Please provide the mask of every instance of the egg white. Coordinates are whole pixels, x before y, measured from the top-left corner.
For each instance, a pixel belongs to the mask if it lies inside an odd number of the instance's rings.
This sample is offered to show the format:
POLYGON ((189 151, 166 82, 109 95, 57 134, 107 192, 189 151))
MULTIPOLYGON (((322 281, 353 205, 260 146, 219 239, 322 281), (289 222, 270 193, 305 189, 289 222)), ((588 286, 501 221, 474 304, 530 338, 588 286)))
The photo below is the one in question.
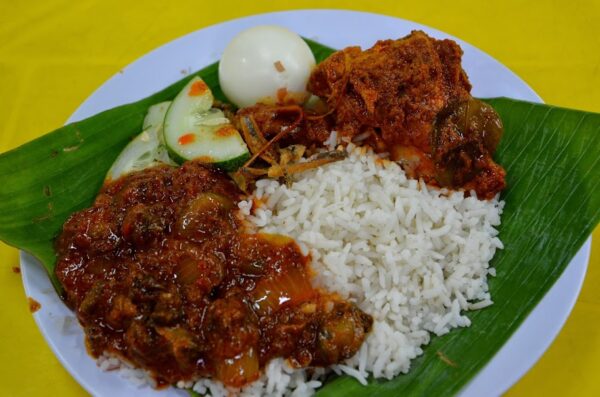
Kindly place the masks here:
POLYGON ((260 25, 243 31, 234 37, 225 49, 219 64, 219 80, 223 91, 229 100, 239 107, 250 106, 260 102, 271 104, 283 101, 301 103, 308 97, 306 86, 311 72, 315 65, 315 59, 309 47, 299 35, 283 27, 271 25, 260 25))

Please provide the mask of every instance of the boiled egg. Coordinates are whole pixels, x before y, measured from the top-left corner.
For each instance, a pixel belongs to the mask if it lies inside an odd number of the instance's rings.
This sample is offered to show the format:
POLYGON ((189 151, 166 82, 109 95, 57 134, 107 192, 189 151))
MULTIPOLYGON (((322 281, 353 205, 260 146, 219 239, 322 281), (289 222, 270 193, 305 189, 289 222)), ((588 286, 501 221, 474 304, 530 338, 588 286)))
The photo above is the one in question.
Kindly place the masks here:
POLYGON ((229 100, 239 107, 245 107, 260 103, 272 104, 281 103, 303 103, 308 97, 306 87, 310 74, 316 63, 314 56, 305 41, 297 34, 283 27, 271 25, 262 25, 250 28, 241 32, 233 38, 224 51, 219 64, 219 79, 222 90, 229 100))

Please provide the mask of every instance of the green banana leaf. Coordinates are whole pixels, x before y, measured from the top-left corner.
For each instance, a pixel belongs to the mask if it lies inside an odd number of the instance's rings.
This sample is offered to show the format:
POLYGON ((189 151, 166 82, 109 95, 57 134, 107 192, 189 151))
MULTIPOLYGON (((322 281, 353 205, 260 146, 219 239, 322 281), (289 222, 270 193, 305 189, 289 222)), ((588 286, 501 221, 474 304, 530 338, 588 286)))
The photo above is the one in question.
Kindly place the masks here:
MULTIPOLYGON (((371 380, 367 387, 350 378, 341 376, 327 383, 317 394, 324 396, 349 396, 368 395, 387 396, 406 395, 433 396, 454 394, 482 368, 508 339, 558 278, 600 219, 600 166, 600 115, 504 98, 486 100, 500 113, 505 125, 505 134, 495 158, 506 168, 508 187, 502 195, 506 202, 500 234, 506 248, 498 252, 492 262, 498 275, 489 282, 495 305, 470 314, 472 325, 433 339, 423 355, 413 362, 411 371, 390 381, 371 380)), ((150 105, 173 98, 193 75, 201 75, 219 100, 227 101, 218 85, 217 64, 213 64, 143 100, 111 109, 84 120, 63 127, 0 156, 0 239, 37 257, 46 268, 56 287, 61 288, 52 274, 56 259, 52 243, 66 218, 73 212, 89 206, 103 182, 106 172, 120 151, 141 129, 143 118, 150 105)), ((327 57, 333 50, 307 39, 318 61, 327 57)))
POLYGON ((338 378, 327 384, 317 395, 322 396, 434 396, 455 394, 493 357, 555 282, 593 230, 600 218, 600 115, 504 98, 496 98, 486 100, 498 111, 505 125, 505 134, 495 158, 506 168, 508 186, 501 196, 506 203, 499 232, 506 249, 497 252, 491 263, 497 269, 497 276, 488 281, 494 305, 482 310, 468 313, 473 324, 468 328, 455 329, 445 336, 434 338, 421 357, 413 361, 411 371, 390 381, 372 380, 366 388, 350 377, 338 378))

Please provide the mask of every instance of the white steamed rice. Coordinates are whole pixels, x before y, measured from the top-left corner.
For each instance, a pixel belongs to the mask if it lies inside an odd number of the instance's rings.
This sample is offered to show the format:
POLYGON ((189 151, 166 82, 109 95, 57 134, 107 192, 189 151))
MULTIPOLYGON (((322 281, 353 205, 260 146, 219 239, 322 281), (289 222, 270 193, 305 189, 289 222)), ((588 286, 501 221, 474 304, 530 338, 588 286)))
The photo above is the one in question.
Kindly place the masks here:
MULTIPOLYGON (((290 186, 268 179, 258 181, 254 196, 238 205, 249 221, 264 232, 285 234, 294 237, 305 252, 310 252, 316 277, 313 283, 352 301, 374 318, 373 330, 357 354, 345 362, 332 368, 337 373, 346 373, 364 383, 369 374, 388 379, 409 371, 411 360, 423 353, 422 347, 430 341, 431 334, 442 335, 457 327, 470 326, 470 321, 463 311, 480 309, 492 304, 486 277, 495 275, 495 270, 488 265, 496 250, 503 247, 495 227, 499 225, 503 202, 478 200, 474 195, 465 198, 463 193, 431 188, 419 181, 408 179, 398 165, 349 144, 349 158, 300 174, 290 186)), ((259 380, 237 392, 244 396, 304 396, 313 394, 326 374, 324 369, 313 371, 290 368, 281 358, 270 362, 259 380)), ((180 382, 179 387, 190 387, 202 394, 208 393, 214 397, 227 396, 230 392, 220 382, 205 379, 195 382, 180 382)), ((126 367, 126 376, 140 383, 140 374, 126 367)))

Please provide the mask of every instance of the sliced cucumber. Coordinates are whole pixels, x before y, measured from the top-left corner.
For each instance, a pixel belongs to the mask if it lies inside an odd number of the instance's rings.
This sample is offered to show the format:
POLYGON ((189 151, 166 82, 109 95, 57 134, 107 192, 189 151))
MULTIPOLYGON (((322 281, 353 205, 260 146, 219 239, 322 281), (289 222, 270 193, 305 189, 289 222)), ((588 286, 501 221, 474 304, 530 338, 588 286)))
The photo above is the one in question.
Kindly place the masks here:
POLYGON ((213 98, 211 91, 200 78, 194 77, 182 90, 173 101, 166 114, 163 127, 164 141, 172 158, 181 163, 188 160, 199 159, 205 162, 213 164, 227 171, 233 171, 245 162, 250 156, 246 145, 239 133, 219 109, 212 108, 213 98))
POLYGON ((165 101, 152 106, 148 110, 147 114, 143 122, 143 131, 151 127, 160 127, 162 130, 162 126, 166 113, 172 102, 170 101, 165 101))
POLYGON ((167 164, 172 165, 176 164, 169 158, 167 149, 162 142, 162 127, 165 114, 171 103, 172 102, 163 102, 150 107, 143 123, 144 130, 129 143, 119 155, 111 167, 106 176, 106 181, 115 180, 128 173, 141 170, 159 164, 167 164))

